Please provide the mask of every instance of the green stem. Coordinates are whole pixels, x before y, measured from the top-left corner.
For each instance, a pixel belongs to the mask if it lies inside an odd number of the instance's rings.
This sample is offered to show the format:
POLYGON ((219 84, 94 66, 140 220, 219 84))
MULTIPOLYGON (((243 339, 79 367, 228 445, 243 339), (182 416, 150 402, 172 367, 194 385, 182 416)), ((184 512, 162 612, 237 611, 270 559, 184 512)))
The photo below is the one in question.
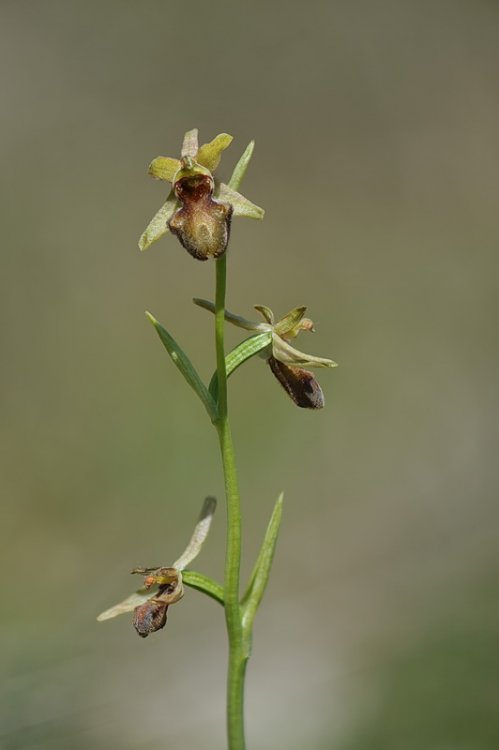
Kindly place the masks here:
POLYGON ((229 647, 228 680, 227 689, 227 726, 229 750, 245 750, 243 707, 246 660, 243 645, 243 635, 239 595, 240 562, 241 556, 241 522, 240 499, 233 444, 228 417, 227 386, 224 339, 226 275, 226 255, 216 260, 216 294, 215 325, 218 384, 218 418, 216 422, 222 459, 227 507, 227 536, 224 587, 224 601, 229 647))

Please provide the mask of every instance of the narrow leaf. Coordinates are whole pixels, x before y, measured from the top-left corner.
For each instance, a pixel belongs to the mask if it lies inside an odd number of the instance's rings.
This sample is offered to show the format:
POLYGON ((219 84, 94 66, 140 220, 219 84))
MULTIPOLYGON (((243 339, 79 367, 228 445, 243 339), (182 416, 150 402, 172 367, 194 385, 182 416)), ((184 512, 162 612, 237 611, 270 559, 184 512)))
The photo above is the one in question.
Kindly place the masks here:
POLYGON ((282 492, 275 505, 250 581, 248 588, 242 600, 242 619, 243 629, 247 635, 250 634, 255 616, 264 594, 268 582, 282 516, 283 496, 282 492))
POLYGON ((168 223, 179 204, 172 190, 163 206, 158 211, 150 222, 146 229, 141 236, 139 242, 139 247, 142 252, 169 231, 168 223))
POLYGON ((190 587, 206 594, 217 601, 223 606, 224 604, 224 590, 222 586, 212 579, 200 573, 189 570, 184 570, 182 576, 184 584, 190 587))
POLYGON ((212 397, 208 391, 188 357, 175 340, 157 320, 148 312, 146 312, 147 317, 154 326, 162 342, 174 363, 180 371, 189 385, 191 386, 203 403, 213 423, 217 418, 217 407, 212 397))
MULTIPOLYGON (((226 355, 226 372, 227 378, 241 365, 246 361, 260 352, 270 345, 272 337, 271 331, 257 334, 246 339, 238 345, 230 352, 226 355)), ((217 373, 215 372, 210 382, 209 391, 216 401, 218 394, 218 384, 217 373)))
POLYGON ((239 160, 234 169, 228 184, 232 190, 238 190, 244 177, 253 153, 255 143, 252 139, 248 145, 239 160))

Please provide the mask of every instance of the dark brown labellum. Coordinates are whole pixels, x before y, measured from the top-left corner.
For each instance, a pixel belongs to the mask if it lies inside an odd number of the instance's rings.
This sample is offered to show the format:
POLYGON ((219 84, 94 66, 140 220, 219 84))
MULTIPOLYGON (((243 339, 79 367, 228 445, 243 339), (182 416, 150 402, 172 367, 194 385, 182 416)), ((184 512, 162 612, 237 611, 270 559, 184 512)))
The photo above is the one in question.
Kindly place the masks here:
POLYGON ((157 631, 165 626, 167 619, 168 604, 160 600, 152 599, 139 606, 134 609, 133 624, 138 634, 144 638, 150 634, 157 631))
POLYGON ((312 372, 296 367, 286 365, 273 357, 269 357, 268 363, 273 373, 281 385, 292 399, 296 405, 302 408, 319 409, 324 407, 324 398, 323 393, 312 372))
POLYGON ((231 220, 233 210, 231 205, 216 200, 212 197, 213 191, 213 179, 208 175, 196 174, 179 179, 175 184, 174 189, 181 206, 173 215, 168 224, 170 231, 177 236, 181 243, 193 257, 199 260, 205 260, 218 257, 224 254, 229 241, 231 220))

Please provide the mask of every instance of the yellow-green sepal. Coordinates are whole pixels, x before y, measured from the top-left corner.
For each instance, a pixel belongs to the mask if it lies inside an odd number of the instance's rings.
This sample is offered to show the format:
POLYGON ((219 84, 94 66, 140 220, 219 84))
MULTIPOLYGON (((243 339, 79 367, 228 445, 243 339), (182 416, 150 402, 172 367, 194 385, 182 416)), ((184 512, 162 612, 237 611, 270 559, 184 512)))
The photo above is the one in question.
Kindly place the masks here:
POLYGON ((145 250, 152 244, 163 236, 169 231, 168 222, 178 207, 179 203, 173 191, 171 191, 166 201, 155 215, 139 239, 139 247, 141 251, 145 250))
POLYGON ((264 209, 251 202, 241 194, 224 183, 220 183, 215 192, 215 196, 221 200, 232 205, 233 209, 233 216, 238 216, 260 220, 263 219, 265 213, 264 209))
POLYGON ((220 162, 222 153, 231 143, 234 138, 230 135, 225 133, 221 133, 214 138, 210 143, 204 144, 200 147, 194 159, 200 164, 208 169, 212 172, 217 168, 220 162))
POLYGON ((175 175, 180 167, 180 161, 174 158, 161 156, 157 156, 150 164, 148 170, 148 174, 155 179, 166 181, 172 183, 175 175))

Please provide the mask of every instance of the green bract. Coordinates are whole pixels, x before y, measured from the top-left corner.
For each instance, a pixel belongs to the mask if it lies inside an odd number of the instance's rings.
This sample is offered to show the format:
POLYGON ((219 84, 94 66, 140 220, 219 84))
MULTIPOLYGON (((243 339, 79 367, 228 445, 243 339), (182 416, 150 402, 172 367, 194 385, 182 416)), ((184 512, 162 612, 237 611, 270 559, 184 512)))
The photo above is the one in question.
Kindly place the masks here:
POLYGON ((231 220, 234 215, 262 220, 264 211, 235 190, 214 178, 213 172, 218 167, 222 152, 232 143, 232 136, 220 133, 209 143, 198 147, 198 132, 196 128, 185 134, 180 159, 161 156, 154 159, 149 166, 149 173, 153 178, 173 184, 166 201, 153 218, 139 240, 139 249, 144 250, 169 231, 176 235, 181 243, 193 257, 199 260, 219 257, 225 253, 230 235, 231 220))

